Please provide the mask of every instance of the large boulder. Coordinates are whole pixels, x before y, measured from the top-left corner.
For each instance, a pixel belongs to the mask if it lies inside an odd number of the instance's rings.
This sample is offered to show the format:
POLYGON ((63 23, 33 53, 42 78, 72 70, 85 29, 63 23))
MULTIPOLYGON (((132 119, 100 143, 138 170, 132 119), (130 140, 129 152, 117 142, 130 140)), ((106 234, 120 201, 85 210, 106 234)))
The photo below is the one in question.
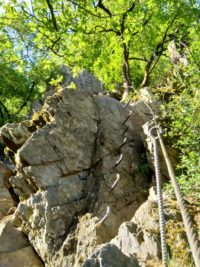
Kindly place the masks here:
POLYGON ((9 180, 21 201, 15 213, 16 220, 22 231, 26 234, 37 253, 48 266, 80 266, 98 245, 108 242, 117 234, 119 225, 124 222, 130 220, 141 203, 146 199, 149 185, 151 181, 151 172, 143 171, 143 165, 148 165, 144 160, 145 149, 137 126, 124 105, 115 99, 102 95, 96 95, 86 90, 63 90, 62 93, 47 97, 43 108, 33 116, 32 120, 24 123, 25 131, 21 136, 22 123, 14 126, 7 123, 1 130, 1 137, 13 155, 12 157, 16 165, 16 173, 9 180))

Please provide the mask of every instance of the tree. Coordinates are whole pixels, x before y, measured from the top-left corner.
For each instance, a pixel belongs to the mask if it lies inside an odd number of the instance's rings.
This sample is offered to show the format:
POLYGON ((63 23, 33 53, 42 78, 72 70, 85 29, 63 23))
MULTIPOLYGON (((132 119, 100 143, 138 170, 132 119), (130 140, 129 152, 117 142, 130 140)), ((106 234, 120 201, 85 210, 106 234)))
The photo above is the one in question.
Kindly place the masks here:
POLYGON ((164 65, 170 65, 165 53, 174 32, 177 39, 181 39, 198 18, 198 10, 199 6, 198 2, 192 1, 170 1, 147 0, 149 1, 139 0, 135 1, 129 0, 112 0, 108 2, 101 0, 96 1, 88 0, 65 0, 61 1, 43 0, 22 1, 10 0, 6 5, 6 17, 13 17, 6 26, 19 33, 24 38, 23 42, 28 42, 32 52, 48 60, 55 61, 69 65, 77 69, 85 68, 91 71, 105 82, 108 88, 112 88, 117 84, 123 84, 125 95, 129 93, 131 89, 149 85, 152 72, 164 65))
POLYGON ((46 86, 45 81, 55 67, 50 65, 50 59, 46 61, 46 67, 43 66, 43 58, 47 55, 35 47, 34 42, 35 37, 33 32, 28 32, 26 27, 20 19, 19 15, 9 2, 4 8, 0 9, 0 64, 0 70, 1 74, 0 79, 0 126, 7 122, 17 121, 29 113, 31 102, 38 98, 45 89, 46 86))

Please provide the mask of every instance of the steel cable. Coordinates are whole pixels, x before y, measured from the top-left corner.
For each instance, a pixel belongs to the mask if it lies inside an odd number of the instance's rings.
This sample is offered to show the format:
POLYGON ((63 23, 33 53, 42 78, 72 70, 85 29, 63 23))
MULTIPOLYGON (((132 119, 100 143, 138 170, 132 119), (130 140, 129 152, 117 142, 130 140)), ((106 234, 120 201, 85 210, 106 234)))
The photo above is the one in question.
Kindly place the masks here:
POLYGON ((160 169, 159 154, 157 141, 155 137, 151 134, 151 130, 156 127, 154 127, 149 130, 149 135, 153 143, 154 159, 155 173, 156 179, 157 199, 158 204, 159 220, 160 234, 161 242, 162 262, 163 267, 167 267, 167 251, 166 242, 165 223, 164 214, 163 199, 162 195, 161 176, 160 169))
POLYGON ((159 140, 164 157, 167 167, 168 171, 174 190, 177 200, 181 213, 186 232, 189 244, 192 254, 196 267, 200 267, 200 247, 198 239, 196 234, 192 226, 192 222, 186 206, 186 204, 180 190, 180 188, 175 176, 173 168, 167 153, 164 143, 160 134, 157 130, 159 140))
POLYGON ((147 106, 151 113, 152 114, 155 127, 157 127, 157 133, 159 140, 161 148, 167 167, 168 171, 176 197, 179 206, 183 221, 188 241, 194 261, 196 267, 200 267, 200 246, 197 234, 196 233, 193 228, 191 219, 187 209, 187 207, 181 192, 177 179, 176 179, 172 165, 168 155, 162 138, 160 133, 160 129, 156 119, 158 118, 156 116, 149 104, 145 101, 143 101, 146 106, 147 106))

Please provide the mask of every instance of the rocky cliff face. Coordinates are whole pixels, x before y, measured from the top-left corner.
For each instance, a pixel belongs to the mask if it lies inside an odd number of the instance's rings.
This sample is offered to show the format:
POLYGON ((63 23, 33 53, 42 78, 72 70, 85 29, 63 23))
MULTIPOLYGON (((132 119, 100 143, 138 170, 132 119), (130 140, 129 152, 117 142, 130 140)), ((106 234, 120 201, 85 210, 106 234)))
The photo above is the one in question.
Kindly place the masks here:
MULTIPOLYGON (((147 199, 152 177, 152 172, 147 162, 141 125, 149 119, 148 114, 144 115, 146 107, 141 101, 137 105, 124 107, 124 104, 110 97, 88 91, 67 89, 60 93, 47 97, 43 108, 35 114, 31 120, 16 124, 7 124, 0 131, 1 138, 6 145, 6 151, 15 164, 15 170, 9 179, 15 195, 19 197, 19 203, 13 216, 9 217, 12 225, 12 231, 19 231, 27 237, 27 244, 20 246, 22 256, 24 247, 29 247, 34 249, 35 265, 20 265, 24 266, 52 266, 87 267, 110 266, 117 267, 146 266, 144 262, 151 258, 160 258, 158 222, 156 217, 148 220, 138 214, 145 214, 146 218, 151 217, 151 204, 140 205, 147 199)), ((0 266, 10 266, 1 262, 2 257, 0 251, 0 266)), ((155 208, 155 199, 153 201, 153 208, 155 208)), ((11 253, 7 249, 4 253, 11 253)))

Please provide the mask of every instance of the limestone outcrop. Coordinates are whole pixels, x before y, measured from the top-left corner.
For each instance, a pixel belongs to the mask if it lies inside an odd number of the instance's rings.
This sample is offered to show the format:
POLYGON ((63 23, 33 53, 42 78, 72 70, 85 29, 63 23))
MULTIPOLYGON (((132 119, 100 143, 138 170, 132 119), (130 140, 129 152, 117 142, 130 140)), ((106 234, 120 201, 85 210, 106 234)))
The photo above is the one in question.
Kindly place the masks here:
POLYGON ((120 267, 143 266, 148 259, 160 260, 160 253, 158 223, 157 217, 152 218, 152 210, 156 207, 156 202, 146 202, 153 172, 147 159, 144 143, 145 139, 140 126, 149 119, 148 115, 142 115, 141 106, 148 113, 148 108, 141 102, 137 106, 125 105, 113 98, 86 90, 74 90, 66 89, 61 92, 47 97, 42 109, 33 115, 32 119, 16 124, 8 124, 2 127, 0 131, 1 140, 5 143, 7 153, 15 165, 15 170, 9 180, 12 188, 20 201, 12 219, 15 228, 19 229, 28 238, 25 248, 20 247, 20 253, 33 253, 28 251, 31 245, 41 260, 39 264, 44 264, 49 267, 59 266, 68 267, 92 267, 105 266, 120 267))
POLYGON ((139 169, 144 162, 141 155, 145 153, 143 144, 136 128, 132 121, 127 119, 129 112, 123 108, 123 104, 110 97, 94 95, 87 91, 66 90, 61 94, 56 94, 47 98, 42 110, 35 114, 32 120, 16 125, 5 125, 1 130, 1 136, 13 156, 16 166, 16 174, 11 177, 10 181, 21 201, 15 213, 16 221, 21 222, 20 227, 27 236, 38 254, 47 264, 53 263, 61 252, 63 256, 63 262, 69 266, 75 264, 80 267, 80 258, 85 259, 97 245, 107 242, 115 236, 121 223, 132 218, 133 214, 147 196, 147 189, 151 178, 139 169), (88 222, 93 225, 93 229, 88 229, 90 238, 84 237, 88 222), (109 216, 104 222, 100 223, 106 212, 108 206, 110 210, 109 216), (21 127, 26 127, 22 137, 21 127), (116 186, 112 188, 117 178, 118 180, 116 186), (80 221, 85 221, 81 225, 80 221))

